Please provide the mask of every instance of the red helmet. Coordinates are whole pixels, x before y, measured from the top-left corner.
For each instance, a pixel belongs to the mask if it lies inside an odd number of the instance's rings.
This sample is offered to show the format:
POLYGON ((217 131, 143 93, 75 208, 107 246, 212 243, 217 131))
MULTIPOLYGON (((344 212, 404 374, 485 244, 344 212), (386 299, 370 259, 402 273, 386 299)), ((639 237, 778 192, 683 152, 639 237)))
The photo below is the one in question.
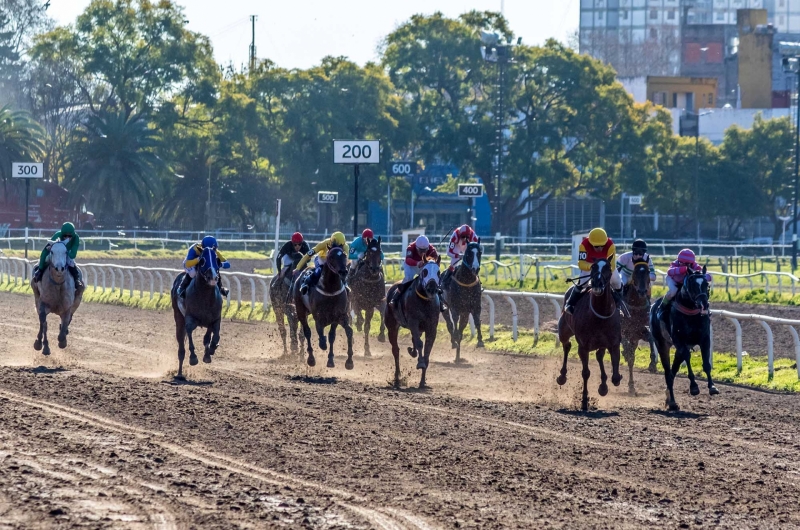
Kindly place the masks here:
POLYGON ((372 239, 374 238, 374 234, 372 230, 368 228, 363 230, 362 235, 362 239, 372 239))
POLYGON ((303 243, 304 239, 303 235, 299 232, 295 232, 291 237, 291 242, 294 244, 299 244, 303 243))
POLYGON ((466 225, 463 225, 457 229, 457 233, 459 238, 465 238, 470 239, 473 235, 474 233, 471 227, 465 224, 466 225))

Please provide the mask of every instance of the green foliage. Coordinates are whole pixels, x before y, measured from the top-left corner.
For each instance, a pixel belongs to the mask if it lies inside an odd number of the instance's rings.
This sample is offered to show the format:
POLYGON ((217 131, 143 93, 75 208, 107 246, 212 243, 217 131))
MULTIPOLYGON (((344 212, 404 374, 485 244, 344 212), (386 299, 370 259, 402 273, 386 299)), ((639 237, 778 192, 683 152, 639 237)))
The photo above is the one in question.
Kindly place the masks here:
POLYGON ((3 181, 4 189, 11 177, 11 163, 16 162, 33 161, 38 160, 44 150, 45 132, 41 126, 32 117, 29 113, 22 111, 15 111, 7 106, 0 108, 0 177, 3 181))

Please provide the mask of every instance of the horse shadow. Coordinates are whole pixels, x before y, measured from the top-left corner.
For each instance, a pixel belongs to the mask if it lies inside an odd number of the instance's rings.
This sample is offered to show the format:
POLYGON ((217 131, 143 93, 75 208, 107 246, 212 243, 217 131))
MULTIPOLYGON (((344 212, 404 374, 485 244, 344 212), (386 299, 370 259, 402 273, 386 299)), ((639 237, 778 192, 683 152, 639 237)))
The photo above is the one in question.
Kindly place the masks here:
POLYGON ((684 411, 672 411, 657 409, 652 409, 647 412, 650 414, 661 416, 669 418, 682 419, 703 419, 708 417, 708 414, 704 414, 684 411))
POLYGON ((421 388, 417 387, 406 387, 396 388, 393 381, 388 381, 386 389, 391 391, 395 393, 410 394, 428 394, 433 391, 433 387, 427 385, 421 388))
POLYGON ((35 368, 27 368, 23 370, 35 374, 54 374, 69 371, 65 368, 61 367, 46 367, 41 365, 35 368))
POLYGON ((161 382, 173 386, 179 386, 202 387, 208 387, 213 385, 215 383, 212 381, 204 381, 206 380, 194 381, 188 380, 175 377, 171 380, 165 380, 161 382))
POLYGON ((449 368, 463 369, 474 368, 475 365, 466 361, 459 362, 445 361, 431 361, 430 364, 449 368))
POLYGON ((335 377, 313 376, 305 375, 288 376, 287 379, 292 382, 299 382, 308 384, 327 385, 334 385, 339 383, 339 379, 335 377))
POLYGON ((574 409, 563 408, 556 410, 557 413, 577 417, 595 419, 601 419, 619 416, 619 413, 615 411, 605 411, 601 410, 587 411, 576 410, 574 409))

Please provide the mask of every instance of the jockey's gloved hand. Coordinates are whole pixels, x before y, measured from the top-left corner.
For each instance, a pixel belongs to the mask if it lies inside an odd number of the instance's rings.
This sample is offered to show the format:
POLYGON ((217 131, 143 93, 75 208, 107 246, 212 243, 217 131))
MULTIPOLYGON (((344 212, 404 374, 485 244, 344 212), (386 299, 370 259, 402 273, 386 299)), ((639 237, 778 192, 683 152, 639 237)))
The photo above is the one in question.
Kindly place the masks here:
POLYGON ((230 262, 228 262, 226 261, 221 264, 222 269, 228 269, 231 267, 230 262))

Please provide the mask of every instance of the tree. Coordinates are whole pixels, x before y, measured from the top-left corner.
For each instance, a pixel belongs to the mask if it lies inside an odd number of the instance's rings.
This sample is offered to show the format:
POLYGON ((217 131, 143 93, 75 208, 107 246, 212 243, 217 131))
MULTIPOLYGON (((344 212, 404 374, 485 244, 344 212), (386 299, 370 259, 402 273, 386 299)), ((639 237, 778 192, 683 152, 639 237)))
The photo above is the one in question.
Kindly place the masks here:
POLYGON ((128 116, 122 111, 102 111, 88 117, 83 127, 76 131, 69 147, 68 158, 69 166, 64 184, 73 192, 86 198, 104 221, 124 221, 131 227, 150 214, 150 209, 161 188, 159 176, 167 167, 154 152, 159 145, 157 134, 149 126, 144 116, 128 116))
POLYGON ((22 111, 13 111, 9 106, 0 108, 0 176, 3 182, 3 197, 8 197, 8 181, 11 177, 12 162, 38 161, 44 151, 45 137, 45 130, 33 119, 29 113, 22 111))

